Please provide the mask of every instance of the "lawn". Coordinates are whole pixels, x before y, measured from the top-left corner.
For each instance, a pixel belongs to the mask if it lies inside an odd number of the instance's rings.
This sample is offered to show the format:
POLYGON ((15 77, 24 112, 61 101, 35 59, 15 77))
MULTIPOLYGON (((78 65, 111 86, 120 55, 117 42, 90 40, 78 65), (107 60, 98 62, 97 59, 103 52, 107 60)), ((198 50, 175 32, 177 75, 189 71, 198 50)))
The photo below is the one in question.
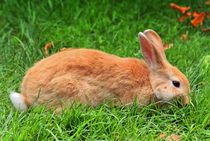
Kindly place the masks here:
MULTIPOLYGON (((0 5, 0 105, 0 140, 13 140, 17 141, 28 140, 154 140, 162 133, 171 134, 173 133, 181 136, 182 140, 210 140, 210 56, 210 33, 204 33, 198 28, 192 28, 188 19, 183 23, 179 23, 177 19, 180 15, 177 11, 170 9, 169 4, 171 1, 184 6, 190 5, 193 9, 200 11, 210 11, 210 6, 204 5, 204 0, 190 1, 183 1, 171 0, 167 1, 139 0, 128 1, 116 0, 87 1, 83 0, 80 2, 76 0, 47 0, 30 2, 25 0, 1 0, 0 5), (97 49, 123 57, 135 57, 142 58, 137 35, 139 31, 143 31, 148 28, 153 29, 159 33, 165 43, 173 43, 173 47, 166 51, 167 59, 174 65, 175 65, 189 78, 191 86, 191 103, 187 106, 182 108, 178 104, 174 103, 168 104, 168 108, 162 108, 158 107, 153 104, 140 108, 136 105, 129 107, 113 107, 106 102, 95 108, 76 104, 69 109, 66 109, 61 115, 57 115, 52 111, 46 111, 41 107, 35 108, 23 113, 16 111, 9 100, 9 92, 12 90, 18 91, 23 77, 27 69, 39 60, 45 57, 43 45, 53 40, 54 45, 50 52, 51 55, 64 47, 80 47, 97 49), (181 34, 188 34, 189 40, 184 40, 180 39, 181 34)), ((203 23, 207 28, 210 24, 210 18, 203 23)))

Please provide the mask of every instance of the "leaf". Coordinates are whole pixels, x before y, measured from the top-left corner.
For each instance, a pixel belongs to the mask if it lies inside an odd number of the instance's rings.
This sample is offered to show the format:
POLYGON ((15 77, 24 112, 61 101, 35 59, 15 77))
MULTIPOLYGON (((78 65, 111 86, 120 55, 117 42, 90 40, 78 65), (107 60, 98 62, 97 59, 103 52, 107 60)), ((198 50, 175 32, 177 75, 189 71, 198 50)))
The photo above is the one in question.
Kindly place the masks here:
POLYGON ((166 139, 168 141, 181 141, 181 137, 180 136, 175 134, 173 134, 169 135, 166 139))
POLYGON ((168 49, 172 47, 173 47, 173 43, 165 43, 163 46, 164 50, 168 49))
POLYGON ((180 37, 180 39, 185 40, 189 40, 189 38, 188 34, 182 34, 180 37))
POLYGON ((210 12, 206 12, 206 17, 209 18, 210 18, 210 12))
POLYGON ((180 17, 179 20, 180 23, 183 23, 186 17, 185 15, 184 15, 180 17))
POLYGON ((164 138, 166 135, 166 133, 161 133, 159 136, 159 138, 164 138))
POLYGON ((61 47, 60 52, 65 51, 69 48, 62 48, 61 47))
POLYGON ((170 3, 170 7, 181 12, 183 14, 190 9, 190 6, 186 7, 183 7, 178 5, 174 3, 170 3))
POLYGON ((49 51, 48 50, 54 46, 53 43, 54 42, 51 42, 47 43, 44 47, 45 52, 45 56, 49 56, 49 51))
POLYGON ((205 18, 205 14, 206 13, 202 12, 198 15, 196 15, 198 16, 194 18, 191 22, 191 24, 195 27, 197 27, 198 24, 202 25, 205 18))
POLYGON ((161 133, 159 136, 160 139, 166 139, 166 141, 181 141, 181 137, 179 135, 173 134, 170 135, 166 137, 166 133, 161 133))
POLYGON ((205 28, 201 27, 201 30, 204 32, 210 32, 210 28, 205 28))
POLYGON ((206 0, 205 3, 206 5, 210 5, 210 0, 206 0))

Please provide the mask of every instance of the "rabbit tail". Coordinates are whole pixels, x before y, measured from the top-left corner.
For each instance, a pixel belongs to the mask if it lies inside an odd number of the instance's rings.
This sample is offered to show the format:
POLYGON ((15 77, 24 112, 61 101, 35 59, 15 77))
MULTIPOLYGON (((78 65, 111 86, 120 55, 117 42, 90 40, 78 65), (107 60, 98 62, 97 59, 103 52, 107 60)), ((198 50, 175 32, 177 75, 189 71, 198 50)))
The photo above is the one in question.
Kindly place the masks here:
POLYGON ((26 111, 28 109, 27 105, 25 101, 25 97, 24 96, 20 94, 15 92, 11 92, 10 95, 10 99, 14 106, 14 107, 20 111, 26 111))

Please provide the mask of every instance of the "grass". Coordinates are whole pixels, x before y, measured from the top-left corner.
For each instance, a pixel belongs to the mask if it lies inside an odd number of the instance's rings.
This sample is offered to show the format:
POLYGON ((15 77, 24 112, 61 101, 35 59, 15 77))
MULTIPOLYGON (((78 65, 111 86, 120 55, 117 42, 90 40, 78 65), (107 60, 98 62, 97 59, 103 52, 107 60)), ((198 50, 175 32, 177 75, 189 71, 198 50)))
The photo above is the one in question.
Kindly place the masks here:
MULTIPOLYGON (((0 136, 1 140, 15 140, 19 141, 26 140, 154 140, 162 133, 170 134, 174 133, 180 135, 183 140, 210 140, 210 70, 209 66, 210 61, 207 55, 210 55, 210 37, 208 33, 202 33, 198 28, 190 27, 189 20, 181 24, 176 21, 179 16, 178 12, 171 10, 168 6, 171 1, 154 1, 150 0, 120 1, 115 0, 89 1, 65 1, 59 0, 55 1, 51 0, 39 1, 9 0, 0 1, 0 97, 0 136), (191 85, 191 105, 181 108, 176 104, 171 104, 166 108, 160 108, 153 105, 150 105, 140 109, 135 104, 131 107, 113 107, 106 103, 94 108, 76 104, 71 108, 65 110, 63 114, 57 115, 50 111, 46 111, 41 107, 31 109, 27 112, 21 113, 15 110, 11 104, 8 97, 11 90, 19 91, 19 87, 22 79, 27 69, 39 60, 45 57, 43 47, 47 42, 54 41, 54 46, 51 50, 51 55, 64 47, 78 47, 93 48, 124 57, 128 56, 141 58, 142 56, 139 51, 139 46, 137 33, 149 28, 156 30, 161 36, 164 42, 173 43, 174 47, 166 51, 168 60, 186 74, 190 81, 191 85), (188 33, 190 39, 186 41, 180 40, 180 35, 184 33, 188 33)), ((209 11, 210 7, 205 6, 201 0, 195 1, 181 1, 173 0, 181 5, 189 5, 193 8, 199 11, 209 11)), ((206 20, 204 26, 210 26, 210 20, 206 20)))

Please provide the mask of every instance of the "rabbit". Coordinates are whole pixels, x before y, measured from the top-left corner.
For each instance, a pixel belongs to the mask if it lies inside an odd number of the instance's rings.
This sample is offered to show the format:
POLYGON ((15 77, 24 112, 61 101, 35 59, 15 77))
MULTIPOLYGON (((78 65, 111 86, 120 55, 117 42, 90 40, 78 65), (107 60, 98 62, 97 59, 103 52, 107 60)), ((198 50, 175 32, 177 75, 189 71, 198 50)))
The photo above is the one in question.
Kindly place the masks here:
POLYGON ((117 105, 129 105, 136 101, 137 101, 139 105, 148 105, 154 101, 169 101, 178 97, 181 97, 183 105, 189 104, 190 100, 189 94, 190 90, 189 82, 186 76, 179 70, 168 62, 165 55, 162 41, 159 35, 155 31, 148 29, 138 34, 144 59, 142 60, 135 58, 123 58, 100 51, 92 49, 78 48, 71 48, 54 54, 41 60, 28 70, 22 81, 21 88, 21 94, 14 92, 10 92, 10 98, 15 108, 21 111, 25 111, 32 106, 47 104, 47 108, 55 107, 55 110, 61 110, 70 104, 76 101, 86 105, 96 106, 106 100, 110 100, 117 105))

